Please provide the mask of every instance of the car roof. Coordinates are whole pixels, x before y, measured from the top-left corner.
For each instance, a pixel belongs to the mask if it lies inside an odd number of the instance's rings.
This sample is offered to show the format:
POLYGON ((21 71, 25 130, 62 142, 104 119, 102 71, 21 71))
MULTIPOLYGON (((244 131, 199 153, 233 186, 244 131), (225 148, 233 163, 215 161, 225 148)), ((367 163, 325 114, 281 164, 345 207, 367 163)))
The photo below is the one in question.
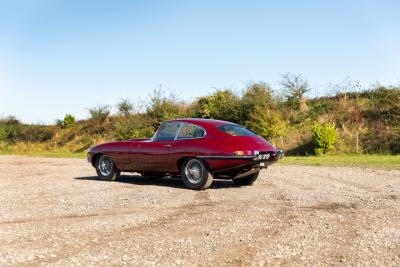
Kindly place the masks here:
POLYGON ((200 118, 180 118, 182 119, 177 119, 166 121, 167 122, 183 122, 190 123, 205 127, 208 126, 216 126, 224 124, 235 124, 227 121, 210 119, 200 118))

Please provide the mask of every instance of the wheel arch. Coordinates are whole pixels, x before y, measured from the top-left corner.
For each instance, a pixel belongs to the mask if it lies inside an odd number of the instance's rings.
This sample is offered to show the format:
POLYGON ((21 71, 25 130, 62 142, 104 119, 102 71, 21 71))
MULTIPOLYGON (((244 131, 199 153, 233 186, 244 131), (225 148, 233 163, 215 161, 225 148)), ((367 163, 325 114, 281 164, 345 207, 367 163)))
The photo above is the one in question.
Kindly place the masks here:
POLYGON ((93 167, 96 167, 96 163, 99 157, 103 155, 103 153, 97 153, 93 155, 91 159, 91 163, 93 167))

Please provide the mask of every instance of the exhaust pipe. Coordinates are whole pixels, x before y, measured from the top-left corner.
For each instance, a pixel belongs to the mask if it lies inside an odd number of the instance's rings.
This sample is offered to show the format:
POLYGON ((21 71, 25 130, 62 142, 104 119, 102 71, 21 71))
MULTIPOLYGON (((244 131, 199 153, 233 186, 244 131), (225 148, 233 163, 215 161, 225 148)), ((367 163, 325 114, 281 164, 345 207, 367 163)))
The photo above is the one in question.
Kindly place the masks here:
POLYGON ((233 179, 241 178, 255 173, 260 171, 260 168, 256 167, 258 168, 253 168, 245 172, 237 174, 237 175, 232 178, 233 179))

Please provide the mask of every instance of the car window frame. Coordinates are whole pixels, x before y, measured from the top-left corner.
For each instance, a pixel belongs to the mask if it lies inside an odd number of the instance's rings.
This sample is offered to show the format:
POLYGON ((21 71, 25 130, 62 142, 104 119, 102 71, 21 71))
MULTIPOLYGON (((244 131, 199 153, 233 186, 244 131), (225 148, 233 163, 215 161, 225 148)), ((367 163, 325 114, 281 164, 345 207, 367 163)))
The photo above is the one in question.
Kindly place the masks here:
POLYGON ((183 122, 182 122, 179 129, 177 134, 175 138, 177 138, 174 140, 180 140, 197 139, 201 139, 206 137, 207 135, 207 133, 204 127, 201 126, 193 123, 183 122), (190 137, 178 138, 179 135, 184 125, 192 125, 199 128, 203 130, 204 134, 203 136, 199 137, 190 137))
POLYGON ((251 130, 250 130, 243 126, 238 124, 219 124, 221 125, 217 125, 216 127, 218 130, 226 135, 234 137, 245 136, 258 136, 258 134, 251 130), (224 126, 234 126, 240 128, 241 128, 250 132, 254 134, 255 135, 232 135, 226 132, 219 127, 223 127, 224 126))

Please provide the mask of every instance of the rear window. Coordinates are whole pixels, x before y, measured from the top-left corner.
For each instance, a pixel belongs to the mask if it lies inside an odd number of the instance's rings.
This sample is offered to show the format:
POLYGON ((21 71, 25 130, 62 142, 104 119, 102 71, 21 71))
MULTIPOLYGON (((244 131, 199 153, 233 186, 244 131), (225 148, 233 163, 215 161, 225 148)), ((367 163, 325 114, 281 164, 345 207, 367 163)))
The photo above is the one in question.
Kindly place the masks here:
POLYGON ((256 134, 249 130, 238 125, 219 125, 221 126, 217 126, 217 128, 225 133, 230 135, 233 136, 255 136, 256 134))

